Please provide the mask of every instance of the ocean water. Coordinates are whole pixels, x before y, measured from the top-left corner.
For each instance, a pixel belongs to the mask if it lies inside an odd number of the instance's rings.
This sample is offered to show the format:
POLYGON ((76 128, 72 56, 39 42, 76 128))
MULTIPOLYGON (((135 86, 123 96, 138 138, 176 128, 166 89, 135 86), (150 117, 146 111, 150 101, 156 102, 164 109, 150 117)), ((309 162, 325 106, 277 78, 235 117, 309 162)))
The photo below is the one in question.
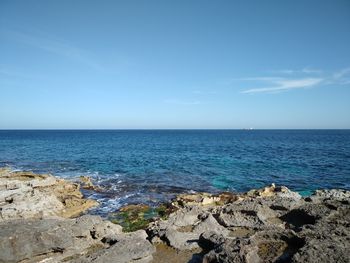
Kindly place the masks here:
POLYGON ((81 174, 91 176, 94 182, 104 188, 103 192, 83 191, 86 195, 98 200, 103 204, 92 212, 103 215, 115 210, 126 203, 147 203, 153 205, 168 200, 178 193, 196 191, 217 192, 227 190, 240 192, 274 183, 287 186, 306 195, 318 188, 337 188, 350 189, 350 130, 21 130, 0 130, 0 166, 8 166, 15 169, 49 173, 72 180, 77 180, 81 174))

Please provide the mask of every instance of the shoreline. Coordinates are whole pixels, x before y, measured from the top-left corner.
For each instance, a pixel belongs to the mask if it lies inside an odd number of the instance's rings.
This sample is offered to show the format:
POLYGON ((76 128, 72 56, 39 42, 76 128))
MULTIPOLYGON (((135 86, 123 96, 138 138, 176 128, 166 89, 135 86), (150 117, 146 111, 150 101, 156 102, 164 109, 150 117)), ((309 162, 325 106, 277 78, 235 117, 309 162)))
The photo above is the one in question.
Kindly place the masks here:
MULTIPOLYGON (((118 210, 112 222, 93 215, 83 214, 98 204, 90 199, 85 199, 81 193, 80 185, 49 175, 42 175, 21 171, 13 171, 1 168, 0 176, 0 262, 172 262, 165 259, 170 258, 176 262, 313 262, 324 257, 330 262, 346 262, 350 256, 350 191, 337 189, 331 190, 319 190, 309 197, 303 197, 283 186, 271 186, 242 193, 225 192, 218 194, 200 193, 182 194, 153 210, 142 204, 125 206, 118 210)), ((93 189, 91 182, 85 178, 84 187, 93 189)))

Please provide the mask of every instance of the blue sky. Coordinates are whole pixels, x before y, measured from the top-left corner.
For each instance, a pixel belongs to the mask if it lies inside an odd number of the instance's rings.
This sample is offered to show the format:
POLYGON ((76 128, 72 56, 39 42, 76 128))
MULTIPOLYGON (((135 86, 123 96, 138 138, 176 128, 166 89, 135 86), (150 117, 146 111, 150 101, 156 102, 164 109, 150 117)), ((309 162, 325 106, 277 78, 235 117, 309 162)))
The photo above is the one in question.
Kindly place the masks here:
POLYGON ((249 128, 350 128, 350 1, 184 1, 66 1, 33 1, 1 0, 0 5, 0 129, 40 128, 249 128))

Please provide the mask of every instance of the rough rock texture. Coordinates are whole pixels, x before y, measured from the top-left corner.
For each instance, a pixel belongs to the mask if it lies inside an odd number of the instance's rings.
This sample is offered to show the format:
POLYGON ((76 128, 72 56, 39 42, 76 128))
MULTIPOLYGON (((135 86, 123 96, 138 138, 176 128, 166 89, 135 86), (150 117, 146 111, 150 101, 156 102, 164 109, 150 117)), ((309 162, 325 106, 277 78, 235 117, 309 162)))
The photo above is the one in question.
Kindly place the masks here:
MULTIPOLYGON (((98 216, 85 215, 72 219, 66 218, 80 213, 93 204, 82 198, 78 185, 61 180, 49 175, 40 175, 24 172, 12 172, 3 168, 0 173, 0 262, 71 262, 78 263, 101 262, 133 263, 154 262, 203 262, 207 263, 220 262, 238 262, 242 263, 269 262, 350 262, 350 192, 342 190, 320 190, 310 197, 304 198, 285 187, 278 187, 274 185, 242 194, 225 193, 214 195, 203 193, 180 195, 165 210, 171 212, 165 217, 159 217, 152 219, 150 224, 141 224, 146 229, 124 234, 121 226, 102 219, 98 216)), ((129 205, 120 212, 141 211, 150 208, 140 205, 129 205)), ((91 186, 88 179, 86 183, 91 186)))
POLYGON ((0 226, 0 262, 38 262, 43 259, 47 262, 118 262, 125 263, 143 259, 137 262, 149 262, 155 249, 146 239, 147 235, 145 231, 141 230, 128 234, 122 233, 121 227, 108 221, 103 221, 100 217, 96 216, 85 215, 76 219, 67 219, 15 220, 5 225, 4 221, 0 226))
POLYGON ((102 241, 108 237, 109 238, 121 233, 121 227, 113 224, 107 221, 102 221, 101 217, 85 215, 76 219, 47 219, 37 220, 31 219, 27 220, 23 219, 14 220, 9 223, 5 221, 0 226, 0 262, 16 262, 20 261, 29 262, 37 262, 44 255, 47 260, 52 259, 58 260, 68 258, 74 255, 78 255, 82 253, 87 253, 92 250, 97 246, 104 247, 105 245, 102 241))
POLYGON ((31 172, 13 172, 7 169, 0 169, 0 222, 4 220, 26 218, 46 218, 56 216, 69 218, 70 217, 77 216, 86 210, 98 204, 95 200, 83 199, 83 196, 79 190, 79 185, 45 174, 35 174, 31 172))
POLYGON ((151 224, 148 230, 150 238, 153 243, 164 242, 170 246, 180 250, 191 250, 199 246, 203 251, 202 261, 207 263, 212 262, 322 262, 322 258, 329 262, 350 262, 350 192, 342 190, 328 190, 316 191, 313 196, 305 198, 285 187, 272 186, 257 190, 253 190, 241 195, 232 195, 223 201, 218 194, 211 198, 208 194, 183 195, 176 199, 172 204, 179 206, 179 210, 172 214, 167 221, 158 221, 151 224), (204 197, 215 202, 203 204, 204 197))
POLYGON ((108 243, 114 244, 107 249, 103 249, 99 250, 94 253, 85 256, 71 261, 78 263, 92 262, 101 263, 113 263, 136 262, 149 262, 153 259, 152 255, 155 251, 155 247, 151 245, 151 244, 147 239, 148 236, 144 230, 140 230, 133 232, 115 236, 108 239, 108 243))
POLYGON ((0 257, 0 263, 20 262, 24 263, 37 262, 109 262, 125 263, 130 262, 151 262, 155 247, 148 241, 146 232, 142 230, 127 234, 122 232, 122 227, 105 220, 98 216, 85 215, 72 219, 66 218, 76 216, 97 203, 92 200, 85 200, 79 190, 79 185, 58 179, 50 175, 40 175, 29 172, 13 172, 7 169, 0 169, 0 176, 0 257))

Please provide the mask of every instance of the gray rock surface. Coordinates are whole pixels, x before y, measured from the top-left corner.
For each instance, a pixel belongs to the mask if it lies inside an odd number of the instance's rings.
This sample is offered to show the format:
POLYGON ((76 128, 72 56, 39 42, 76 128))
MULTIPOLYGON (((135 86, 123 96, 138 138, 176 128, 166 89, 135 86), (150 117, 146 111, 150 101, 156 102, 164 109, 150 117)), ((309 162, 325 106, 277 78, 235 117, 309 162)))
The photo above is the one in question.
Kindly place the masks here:
POLYGON ((187 195, 185 199, 190 200, 188 207, 182 198, 180 210, 173 214, 171 220, 153 224, 149 229, 151 238, 157 237, 167 242, 171 246, 180 250, 191 249, 196 245, 186 246, 184 242, 192 238, 202 248, 204 253, 203 262, 319 262, 323 258, 330 262, 349 262, 350 254, 350 192, 342 190, 327 190, 317 191, 312 197, 304 198, 284 187, 273 186, 258 190, 254 190, 232 199, 226 204, 204 206, 200 195, 196 194, 193 198, 187 195), (183 221, 183 216, 187 211, 191 217, 183 221), (197 218, 192 212, 197 211, 197 218))
POLYGON ((171 262, 250 262, 350 262, 350 192, 342 190, 320 190, 310 197, 304 198, 285 187, 271 186, 241 194, 224 193, 217 195, 211 195, 207 193, 187 194, 180 195, 173 201, 171 213, 166 220, 159 218, 150 224, 146 230, 140 230, 130 233, 124 233, 121 226, 112 223, 97 216, 85 215, 73 219, 68 217, 77 216, 93 204, 83 198, 78 185, 47 175, 38 175, 26 172, 13 172, 0 168, 0 263, 23 262, 69 262, 80 263, 101 262, 133 263, 153 262, 169 262, 168 256, 173 258, 171 262))
POLYGON ((61 217, 70 217, 78 215, 90 208, 97 205, 96 201, 82 198, 84 197, 79 190, 79 185, 45 174, 35 174, 31 172, 14 172, 8 169, 0 168, 0 222, 4 220, 10 220, 24 218, 38 218, 61 217))
POLYGON ((144 230, 138 230, 138 231, 122 235, 117 236, 109 241, 113 241, 113 245, 107 249, 103 249, 91 254, 72 261, 72 262, 79 263, 91 262, 102 263, 110 263, 143 262, 149 262, 153 259, 152 255, 155 251, 155 247, 151 245, 151 244, 147 239, 148 236, 144 230))
POLYGON ((106 237, 115 236, 122 234, 121 227, 104 220, 97 216, 90 216, 86 215, 75 219, 49 219, 35 220, 31 219, 27 220, 23 219, 15 220, 8 222, 5 221, 0 224, 0 262, 17 262, 21 261, 30 262, 36 262, 44 256, 48 259, 62 260, 82 253, 86 253, 95 247, 107 247, 108 245, 103 242, 106 237))

